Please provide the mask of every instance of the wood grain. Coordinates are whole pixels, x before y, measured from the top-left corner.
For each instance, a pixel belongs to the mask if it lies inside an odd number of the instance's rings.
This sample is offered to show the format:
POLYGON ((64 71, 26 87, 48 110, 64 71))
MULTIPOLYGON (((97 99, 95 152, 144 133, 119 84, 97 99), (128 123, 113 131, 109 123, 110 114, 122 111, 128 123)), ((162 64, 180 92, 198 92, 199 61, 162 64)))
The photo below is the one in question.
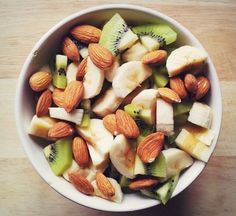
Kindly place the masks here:
MULTIPOLYGON (((105 0, 72 0, 52 1, 42 0, 35 1, 31 0, 20 1, 14 0, 0 0, 0 39, 1 43, 0 56, 0 135, 1 139, 0 160, 0 215, 6 216, 19 215, 66 215, 100 215, 101 212, 78 205, 66 199, 57 193, 42 180, 28 161, 17 136, 14 117, 14 101, 17 79, 22 65, 33 46, 46 31, 66 16, 85 8, 95 5, 112 2, 105 0)), ((203 215, 230 216, 236 213, 236 207, 234 203, 236 199, 236 113, 236 62, 236 0, 227 0, 189 1, 185 0, 149 1, 141 0, 138 4, 155 9, 166 14, 175 19, 192 31, 205 47, 209 53, 216 67, 220 81, 223 98, 224 113, 221 132, 215 152, 208 165, 204 171, 196 181, 182 193, 169 202, 167 206, 160 206, 136 212, 129 213, 129 215, 169 215, 203 215)), ((137 4, 136 0, 118 0, 111 3, 124 3, 137 4)), ((106 216, 119 214, 106 212, 101 214, 106 216)))

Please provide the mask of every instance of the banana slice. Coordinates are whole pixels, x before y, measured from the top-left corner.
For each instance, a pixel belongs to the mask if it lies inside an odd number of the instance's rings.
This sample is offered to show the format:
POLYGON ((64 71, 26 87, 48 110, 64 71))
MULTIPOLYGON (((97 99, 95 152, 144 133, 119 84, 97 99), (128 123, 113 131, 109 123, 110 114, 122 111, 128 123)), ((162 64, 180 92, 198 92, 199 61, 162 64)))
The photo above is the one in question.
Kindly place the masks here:
POLYGON ((111 68, 107 69, 108 70, 104 71, 105 77, 109 82, 112 82, 117 72, 118 67, 119 69, 120 63, 120 57, 119 55, 115 57, 113 61, 113 66, 112 64, 111 68))
POLYGON ((113 80, 112 84, 115 94, 119 97, 125 98, 129 93, 130 93, 137 87, 152 74, 152 69, 146 65, 142 64, 142 62, 140 61, 131 61, 129 62, 124 64, 119 67, 116 75, 113 80))
POLYGON ((96 101, 93 106, 92 111, 98 115, 98 116, 103 117, 116 111, 116 110, 122 102, 123 98, 117 97, 112 87, 111 87, 97 100, 96 101))
POLYGON ((97 185, 96 180, 92 181, 91 184, 93 185, 95 193, 94 191, 94 193, 95 195, 105 199, 110 200, 117 203, 121 203, 123 199, 123 194, 120 186, 115 179, 111 178, 108 178, 108 179, 112 185, 115 190, 115 195, 111 197, 107 197, 103 195, 101 191, 98 189, 97 185))
POLYGON ((126 177, 131 179, 135 177, 134 172, 135 152, 133 147, 127 138, 123 135, 120 135, 116 136, 110 149, 110 158, 112 163, 119 172, 126 177))
POLYGON ((71 62, 67 68, 66 74, 67 82, 68 83, 72 81, 76 80, 76 75, 78 68, 78 63, 72 62, 72 64, 71 62))
POLYGON ((88 57, 87 61, 86 74, 85 74, 83 83, 84 87, 84 93, 83 98, 86 99, 92 98, 99 94, 102 88, 104 79, 104 72, 94 65, 90 58, 88 57))

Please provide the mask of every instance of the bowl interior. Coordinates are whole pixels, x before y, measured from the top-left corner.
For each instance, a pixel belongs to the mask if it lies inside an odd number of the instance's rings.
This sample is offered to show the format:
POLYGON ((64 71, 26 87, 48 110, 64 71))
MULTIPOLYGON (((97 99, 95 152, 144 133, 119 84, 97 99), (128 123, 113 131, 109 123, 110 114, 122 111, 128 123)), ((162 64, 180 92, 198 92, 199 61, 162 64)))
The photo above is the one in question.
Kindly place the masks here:
MULTIPOLYGON (((46 63, 48 63, 51 58, 60 48, 61 41, 64 35, 66 35, 71 27, 77 24, 87 23, 96 25, 101 27, 104 22, 117 12, 126 20, 129 25, 149 23, 158 23, 162 22, 167 23, 178 32, 178 38, 177 43, 183 45, 192 45, 198 47, 203 48, 196 38, 187 30, 175 21, 164 15, 155 11, 141 7, 128 5, 108 5, 93 8, 82 11, 64 19, 45 34, 35 46, 26 61, 21 72, 18 84, 16 102, 16 121, 20 139, 31 162, 37 171, 43 178, 49 184, 60 193, 70 199, 80 204, 97 209, 111 211, 129 211, 141 209, 153 206, 159 203, 158 201, 146 198, 140 195, 134 194, 125 195, 124 201, 120 204, 113 203, 97 197, 90 197, 82 194, 76 191, 73 186, 61 177, 57 177, 52 173, 44 156, 42 150, 42 141, 27 135, 27 131, 32 117, 34 115, 35 105, 33 105, 33 95, 28 83, 29 76, 46 63)), ((215 147, 221 123, 221 97, 219 84, 216 72, 209 57, 208 64, 208 68, 209 78, 211 82, 211 92, 207 102, 213 109, 213 116, 212 128, 216 134, 215 138, 211 147, 212 151, 215 147)), ((195 161, 193 165, 181 175, 179 182, 174 192, 173 197, 184 189, 198 176, 205 166, 204 162, 195 161)))

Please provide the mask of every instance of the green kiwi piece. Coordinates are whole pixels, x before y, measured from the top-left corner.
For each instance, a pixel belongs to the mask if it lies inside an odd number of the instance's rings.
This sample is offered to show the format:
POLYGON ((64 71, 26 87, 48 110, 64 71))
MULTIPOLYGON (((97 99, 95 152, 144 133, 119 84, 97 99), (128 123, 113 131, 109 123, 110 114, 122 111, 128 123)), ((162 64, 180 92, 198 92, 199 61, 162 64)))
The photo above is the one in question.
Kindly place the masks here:
POLYGON ((89 126, 90 125, 90 121, 91 107, 91 101, 88 99, 84 99, 86 100, 82 100, 81 103, 81 108, 84 109, 84 112, 82 120, 80 124, 80 127, 85 128, 89 126))
POLYGON ((68 61, 67 56, 63 55, 56 55, 55 67, 55 71, 53 73, 53 84, 56 88, 65 89, 67 85, 66 70, 68 61))
POLYGON ((147 167, 148 173, 149 174, 153 176, 160 177, 166 177, 167 171, 166 165, 166 161, 164 156, 162 152, 161 152, 157 158, 156 158, 154 162, 153 162, 147 167))
POLYGON ((127 188, 128 186, 132 181, 126 177, 122 175, 120 178, 119 183, 122 189, 123 188, 127 188))
POLYGON ((153 71, 152 75, 154 83, 157 88, 165 87, 168 83, 169 82, 169 78, 167 74, 165 72, 165 67, 162 68, 162 66, 159 70, 159 68, 157 69, 153 69, 153 71))
POLYGON ((174 117, 176 117, 176 116, 189 113, 190 109, 191 110, 193 103, 194 102, 181 102, 183 103, 175 104, 174 105, 174 117))
POLYGON ((146 174, 146 169, 145 165, 136 153, 134 167, 134 175, 139 175, 137 174, 144 175, 146 174))
POLYGON ((146 196, 153 199, 157 199, 157 197, 155 193, 150 189, 141 189, 140 191, 142 195, 146 196))

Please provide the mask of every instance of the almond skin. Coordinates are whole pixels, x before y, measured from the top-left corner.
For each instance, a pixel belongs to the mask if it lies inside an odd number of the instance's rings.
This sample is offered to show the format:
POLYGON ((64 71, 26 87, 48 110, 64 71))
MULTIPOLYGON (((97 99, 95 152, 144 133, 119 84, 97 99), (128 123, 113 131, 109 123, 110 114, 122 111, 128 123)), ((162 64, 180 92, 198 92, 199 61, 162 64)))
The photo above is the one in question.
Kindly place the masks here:
POLYGON ((79 25, 81 26, 77 26, 72 29, 71 32, 70 32, 73 37, 82 42, 87 44, 91 43, 95 43, 99 42, 99 41, 101 34, 101 30, 93 26, 89 25, 79 25))
POLYGON ((59 107, 63 108, 64 106, 64 91, 60 89, 55 88, 52 94, 52 97, 53 101, 55 104, 56 105, 59 107))
POLYGON ((65 37, 62 44, 62 50, 65 55, 72 61, 77 62, 80 60, 80 55, 78 47, 76 45, 69 37, 65 37))
POLYGON ((198 83, 196 77, 192 74, 189 73, 185 75, 184 82, 186 89, 190 92, 195 94, 197 91, 198 87, 198 83))
POLYGON ((71 81, 67 86, 64 92, 64 109, 68 112, 70 112, 74 110, 78 105, 82 99, 84 91, 83 83, 80 81, 71 81))
POLYGON ((156 51, 152 51, 144 55, 141 60, 143 64, 152 64, 162 62, 166 60, 167 56, 167 52, 164 50, 154 50, 156 51))
POLYGON ((141 160, 145 163, 149 163, 153 162, 160 153, 163 147, 164 143, 164 133, 160 132, 155 132, 157 133, 153 133, 144 138, 144 140, 140 142, 137 149, 137 153, 141 160))
POLYGON ((175 78, 171 78, 170 81, 170 87, 173 91, 177 93, 181 99, 185 99, 187 96, 188 95, 183 81, 178 77, 173 77, 175 78))
POLYGON ((115 190, 114 188, 107 177, 100 172, 97 172, 96 175, 96 181, 98 188, 103 195, 109 198, 110 197, 114 196, 115 194, 115 190))
POLYGON ((84 177, 78 172, 72 172, 68 174, 70 182, 74 185, 76 189, 82 193, 86 194, 87 195, 93 195, 94 193, 94 189, 91 183, 84 177))
POLYGON ((33 91, 39 92, 44 90, 48 87, 52 80, 52 75, 50 73, 42 71, 40 71, 35 73, 30 77, 29 81, 30 87, 31 87, 33 91))
POLYGON ((72 126, 68 123, 60 121, 53 125, 53 127, 49 129, 48 133, 48 137, 52 139, 59 139, 72 135, 74 132, 74 130, 72 126))
POLYGON ((89 44, 88 51, 90 57, 93 63, 99 68, 103 70, 107 69, 112 66, 113 62, 113 56, 111 52, 106 48, 98 44, 92 43, 93 44, 89 44))
POLYGON ((75 160, 81 168, 85 168, 89 166, 90 160, 90 158, 87 145, 85 141, 81 138, 79 137, 75 137, 73 140, 72 149, 73 155, 75 160))
POLYGON ((36 115, 39 117, 44 116, 48 114, 48 110, 52 103, 52 95, 50 90, 45 90, 41 95, 39 98, 39 99, 36 106, 36 115))
POLYGON ((158 88, 158 91, 160 95, 162 98, 163 99, 168 102, 171 103, 179 103, 181 102, 181 98, 179 96, 176 92, 169 88, 165 87, 166 88, 158 88))
POLYGON ((158 184, 159 181, 157 179, 151 178, 146 178, 142 179, 135 180, 131 183, 130 183, 128 187, 133 190, 138 190, 143 189, 149 187, 156 186, 154 185, 158 184))
POLYGON ((118 109, 116 112, 116 120, 117 128, 118 132, 124 135, 125 137, 130 138, 137 138, 139 135, 140 134, 139 129, 136 123, 133 119, 129 114, 122 110, 118 109))
POLYGON ((197 100, 198 100, 205 96, 209 90, 210 88, 210 83, 208 79, 209 78, 203 77, 205 76, 201 76, 197 78, 198 87, 197 89, 196 96, 195 96, 197 100))
POLYGON ((113 134, 113 135, 117 135, 118 134, 117 129, 116 119, 116 115, 114 114, 108 114, 110 115, 106 115, 103 119, 103 124, 107 130, 113 134))
POLYGON ((83 59, 79 65, 78 68, 76 75, 76 79, 80 81, 82 81, 86 73, 87 61, 87 57, 83 59))

